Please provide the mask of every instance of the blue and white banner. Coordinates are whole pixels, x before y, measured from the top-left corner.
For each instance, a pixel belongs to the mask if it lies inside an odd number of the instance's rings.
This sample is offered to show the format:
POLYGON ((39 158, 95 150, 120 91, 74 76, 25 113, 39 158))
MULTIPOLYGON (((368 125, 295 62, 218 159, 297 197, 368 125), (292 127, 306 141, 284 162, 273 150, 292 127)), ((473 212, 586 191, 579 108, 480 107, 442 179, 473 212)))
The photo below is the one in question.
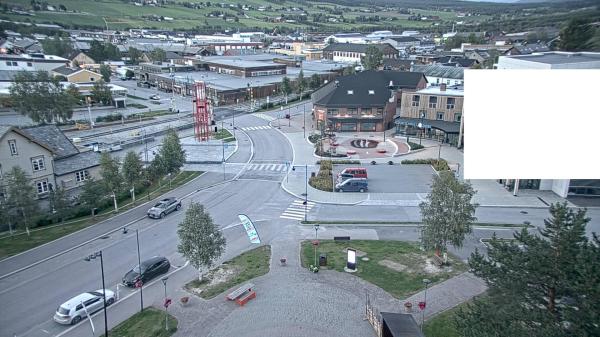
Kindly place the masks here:
POLYGON ((247 216, 243 214, 239 214, 238 216, 249 238, 251 243, 252 243, 260 244, 260 238, 256 229, 253 223, 248 216, 247 216))

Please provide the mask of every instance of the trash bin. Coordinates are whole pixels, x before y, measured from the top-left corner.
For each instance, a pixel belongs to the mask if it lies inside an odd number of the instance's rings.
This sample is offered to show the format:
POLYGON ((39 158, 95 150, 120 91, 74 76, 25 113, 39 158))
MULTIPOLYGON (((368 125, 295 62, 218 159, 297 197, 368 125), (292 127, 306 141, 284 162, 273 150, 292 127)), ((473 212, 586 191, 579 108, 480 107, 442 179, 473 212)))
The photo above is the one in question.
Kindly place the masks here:
POLYGON ((315 177, 316 175, 316 173, 315 172, 311 172, 311 177, 315 177))
POLYGON ((326 254, 320 254, 319 259, 319 266, 326 266, 327 264, 327 258, 326 254))

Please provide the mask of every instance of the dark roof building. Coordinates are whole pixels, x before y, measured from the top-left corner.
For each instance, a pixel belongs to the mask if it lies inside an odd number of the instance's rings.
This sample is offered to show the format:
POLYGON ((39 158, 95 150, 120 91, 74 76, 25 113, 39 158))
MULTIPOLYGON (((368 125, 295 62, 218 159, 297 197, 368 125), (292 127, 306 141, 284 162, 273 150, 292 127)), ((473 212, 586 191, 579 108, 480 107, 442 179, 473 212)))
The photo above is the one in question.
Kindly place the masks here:
POLYGON ((339 78, 335 81, 327 84, 313 94, 312 98, 315 109, 315 118, 318 123, 326 123, 330 129, 338 131, 382 131, 390 126, 403 91, 413 91, 426 87, 427 81, 422 73, 390 71, 377 71, 371 70, 339 78))
POLYGON ((48 146, 55 155, 55 159, 58 159, 71 156, 80 153, 77 149, 56 125, 44 125, 35 127, 22 129, 22 131, 37 142, 48 146))

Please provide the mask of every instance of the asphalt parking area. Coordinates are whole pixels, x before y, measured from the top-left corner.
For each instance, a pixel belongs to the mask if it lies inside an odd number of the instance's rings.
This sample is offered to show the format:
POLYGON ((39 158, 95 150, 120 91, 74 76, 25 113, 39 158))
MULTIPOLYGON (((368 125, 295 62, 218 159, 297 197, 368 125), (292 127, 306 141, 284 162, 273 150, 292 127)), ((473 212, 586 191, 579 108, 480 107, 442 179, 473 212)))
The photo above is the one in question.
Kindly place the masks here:
MULTIPOLYGON (((369 192, 376 193, 429 193, 433 175, 436 173, 430 165, 401 165, 397 164, 393 165, 382 164, 374 165, 368 165, 359 166, 366 168, 368 174, 369 192)), ((333 171, 334 177, 346 167, 360 167, 357 165, 334 165, 333 171)))

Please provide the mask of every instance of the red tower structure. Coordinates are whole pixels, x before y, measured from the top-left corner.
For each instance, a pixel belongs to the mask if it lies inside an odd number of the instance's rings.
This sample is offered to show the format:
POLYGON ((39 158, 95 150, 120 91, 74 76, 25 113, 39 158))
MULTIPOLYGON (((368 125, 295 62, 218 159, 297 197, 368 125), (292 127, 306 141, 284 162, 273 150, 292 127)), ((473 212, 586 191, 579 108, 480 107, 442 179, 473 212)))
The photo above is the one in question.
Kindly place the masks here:
POLYGON ((195 136, 198 141, 207 141, 209 138, 211 133, 210 126, 211 128, 212 112, 209 101, 206 96, 206 87, 204 82, 200 81, 194 83, 195 100, 194 101, 195 106, 194 115, 194 122, 195 136))

